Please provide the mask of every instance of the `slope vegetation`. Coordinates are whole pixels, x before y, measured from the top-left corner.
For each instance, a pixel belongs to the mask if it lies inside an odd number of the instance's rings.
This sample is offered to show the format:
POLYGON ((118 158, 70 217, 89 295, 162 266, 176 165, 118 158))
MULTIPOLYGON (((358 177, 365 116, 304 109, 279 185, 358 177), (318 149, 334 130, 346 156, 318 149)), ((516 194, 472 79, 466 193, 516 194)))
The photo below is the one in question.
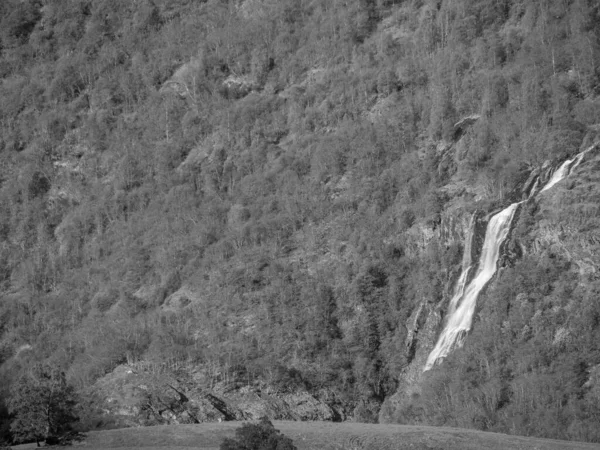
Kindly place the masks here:
POLYGON ((596 141, 600 119, 600 6, 593 0, 531 2, 523 0, 278 0, 5 0, 0 3, 0 366, 2 400, 10 397, 10 384, 36 360, 58 367, 86 402, 83 427, 107 426, 106 412, 124 408, 105 404, 105 378, 138 367, 158 377, 125 414, 136 414, 135 423, 158 424, 180 421, 170 402, 192 397, 163 394, 165 378, 215 396, 245 388, 244 396, 307 394, 334 418, 454 426, 555 438, 600 441, 600 315, 597 246, 598 187, 595 155, 583 162, 577 176, 541 201, 528 202, 518 217, 497 276, 480 300, 481 310, 465 347, 423 378, 420 373, 437 334, 459 273, 472 216, 482 229, 488 214, 511 202, 534 170, 549 169, 596 141))

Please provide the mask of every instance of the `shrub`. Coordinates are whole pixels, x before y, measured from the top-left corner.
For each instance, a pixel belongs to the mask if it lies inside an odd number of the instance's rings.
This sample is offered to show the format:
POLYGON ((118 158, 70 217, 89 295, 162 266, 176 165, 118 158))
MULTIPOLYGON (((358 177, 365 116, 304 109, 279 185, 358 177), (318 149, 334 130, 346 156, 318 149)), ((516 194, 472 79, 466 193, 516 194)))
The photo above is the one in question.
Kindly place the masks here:
POLYGON ((220 445, 220 450, 295 450, 297 449, 292 440, 279 432, 267 418, 262 418, 258 424, 245 424, 236 430, 235 439, 226 438, 220 445))

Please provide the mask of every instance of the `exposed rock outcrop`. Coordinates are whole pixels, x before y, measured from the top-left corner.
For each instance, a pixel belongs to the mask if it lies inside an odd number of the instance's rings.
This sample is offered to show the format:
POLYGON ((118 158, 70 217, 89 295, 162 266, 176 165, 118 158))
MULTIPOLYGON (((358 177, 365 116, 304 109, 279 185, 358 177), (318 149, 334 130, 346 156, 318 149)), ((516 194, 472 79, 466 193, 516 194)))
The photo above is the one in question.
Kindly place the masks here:
POLYGON ((481 116, 478 114, 474 114, 463 118, 454 125, 453 134, 453 140, 455 141, 459 140, 469 127, 479 120, 481 116))
POLYGON ((97 397, 104 399, 103 405, 98 405, 105 415, 125 426, 136 426, 158 424, 178 424, 210 422, 232 420, 255 420, 265 416, 273 420, 314 420, 325 421, 339 420, 344 417, 343 412, 303 390, 292 392, 280 392, 262 382, 245 383, 239 382, 221 382, 211 386, 204 385, 202 374, 189 367, 183 368, 176 365, 145 363, 118 366, 114 371, 97 381, 94 387, 97 397))
POLYGON ((197 77, 201 67, 201 60, 198 58, 193 58, 188 62, 181 65, 174 73, 163 85, 159 92, 163 94, 174 93, 182 97, 188 97, 191 93, 193 89, 193 85, 197 77))
MULTIPOLYGON (((592 200, 593 187, 600 185, 600 156, 595 152, 596 146, 592 144, 584 151, 564 162, 554 164, 547 162, 541 167, 533 169, 523 168, 523 174, 527 174, 507 198, 522 202, 505 242, 502 247, 497 265, 499 269, 525 253, 560 254, 574 265, 580 276, 588 276, 599 270, 600 238, 596 221, 599 207, 592 200), (581 226, 587 222, 590 226, 581 226), (584 160, 585 164, 579 167, 584 160)), ((409 319, 407 325, 406 351, 408 364, 399 376, 399 392, 385 400, 378 419, 383 422, 398 420, 393 413, 410 403, 411 395, 419 393, 422 375, 421 371, 435 340, 439 328, 445 320, 442 312, 450 297, 450 290, 446 290, 443 300, 436 306, 424 300, 409 319)), ((440 243, 464 242, 464 257, 476 262, 481 251, 481 239, 485 234, 485 226, 491 214, 486 218, 474 216, 472 227, 466 227, 462 208, 453 199, 452 208, 446 207, 442 213, 441 225, 428 232, 422 230, 419 234, 425 239, 435 233, 440 239, 440 243)), ((573 333, 566 327, 561 327, 554 332, 553 345, 559 347, 567 344, 573 333)), ((463 260, 463 267, 472 267, 474 272, 476 268, 470 262, 463 260)), ((455 278, 451 277, 448 285, 456 284, 455 278)), ((523 333, 530 332, 525 327, 523 333)))

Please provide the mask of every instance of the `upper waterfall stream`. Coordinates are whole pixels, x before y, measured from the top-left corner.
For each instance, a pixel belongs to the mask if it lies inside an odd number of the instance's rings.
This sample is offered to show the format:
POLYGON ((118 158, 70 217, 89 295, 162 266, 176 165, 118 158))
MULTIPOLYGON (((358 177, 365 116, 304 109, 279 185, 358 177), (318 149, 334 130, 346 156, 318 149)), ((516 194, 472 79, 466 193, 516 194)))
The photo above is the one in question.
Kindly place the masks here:
POLYGON ((585 154, 589 149, 580 153, 571 159, 567 159, 553 174, 540 193, 545 191, 549 189, 566 177, 566 176, 580 164, 585 154), (573 167, 570 166, 573 164, 573 167))
MULTIPOLYGON (((492 217, 487 225, 484 242, 478 265, 477 273, 469 283, 465 286, 472 265, 466 266, 463 262, 463 268, 455 289, 455 293, 450 302, 448 310, 446 323, 434 348, 429 355, 423 371, 428 370, 448 355, 453 348, 462 346, 465 336, 470 330, 478 296, 496 272, 500 249, 509 232, 514 214, 522 201, 512 204, 492 217)), ((565 161, 553 174, 550 179, 538 193, 541 193, 549 189, 566 177, 580 164, 585 154, 595 146, 592 146, 574 157, 565 161)))

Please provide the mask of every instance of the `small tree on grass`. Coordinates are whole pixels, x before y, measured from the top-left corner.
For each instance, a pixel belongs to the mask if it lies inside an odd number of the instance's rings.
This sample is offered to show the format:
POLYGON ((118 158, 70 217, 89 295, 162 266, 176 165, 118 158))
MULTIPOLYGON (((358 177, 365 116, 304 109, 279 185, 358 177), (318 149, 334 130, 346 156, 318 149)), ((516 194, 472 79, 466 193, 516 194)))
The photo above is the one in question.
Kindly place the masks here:
POLYGON ((292 440, 279 432, 267 418, 262 418, 258 424, 245 424, 235 432, 235 439, 226 438, 220 445, 220 450, 297 450, 292 440))
POLYGON ((77 420, 74 414, 74 409, 77 403, 73 387, 67 384, 63 373, 53 367, 38 365, 18 380, 14 387, 8 404, 10 413, 14 418, 11 424, 11 431, 16 441, 36 441, 39 447, 39 442, 52 438, 58 438, 69 432, 71 424, 77 420))

